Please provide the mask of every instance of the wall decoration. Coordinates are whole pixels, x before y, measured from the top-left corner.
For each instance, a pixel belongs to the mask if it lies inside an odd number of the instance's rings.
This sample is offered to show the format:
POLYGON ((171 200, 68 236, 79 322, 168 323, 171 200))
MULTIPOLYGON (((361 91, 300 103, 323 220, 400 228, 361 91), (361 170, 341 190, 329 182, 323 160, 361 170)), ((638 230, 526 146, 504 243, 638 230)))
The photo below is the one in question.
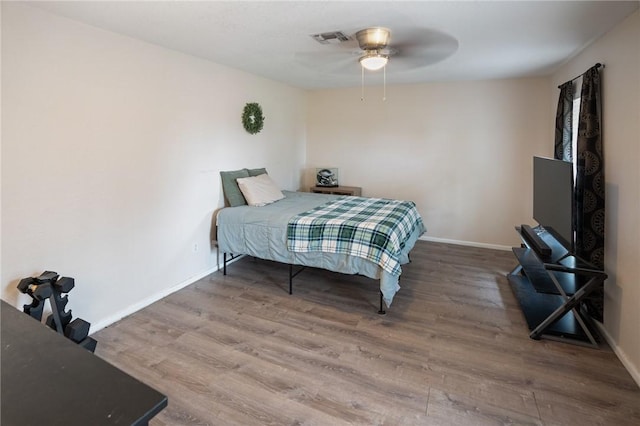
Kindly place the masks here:
POLYGON ((335 187, 339 186, 338 183, 338 168, 316 168, 316 186, 327 187, 335 187))
POLYGON ((242 116, 242 122, 244 127, 247 132, 251 134, 255 134, 259 132, 263 129, 264 118, 261 107, 258 103, 247 103, 244 108, 242 116))

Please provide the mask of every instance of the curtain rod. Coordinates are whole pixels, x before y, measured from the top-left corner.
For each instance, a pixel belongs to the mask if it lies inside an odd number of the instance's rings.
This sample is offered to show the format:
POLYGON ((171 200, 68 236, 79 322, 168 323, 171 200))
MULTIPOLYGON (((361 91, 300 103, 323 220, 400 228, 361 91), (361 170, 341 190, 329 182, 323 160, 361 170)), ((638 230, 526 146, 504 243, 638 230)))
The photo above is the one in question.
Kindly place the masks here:
MULTIPOLYGON (((583 76, 588 70, 583 73, 573 78, 558 86, 558 88, 561 88, 561 86, 569 82, 571 82, 583 76)), ((594 67, 597 69, 601 67, 605 68, 604 67, 604 65, 600 63, 596 63, 594 67)))

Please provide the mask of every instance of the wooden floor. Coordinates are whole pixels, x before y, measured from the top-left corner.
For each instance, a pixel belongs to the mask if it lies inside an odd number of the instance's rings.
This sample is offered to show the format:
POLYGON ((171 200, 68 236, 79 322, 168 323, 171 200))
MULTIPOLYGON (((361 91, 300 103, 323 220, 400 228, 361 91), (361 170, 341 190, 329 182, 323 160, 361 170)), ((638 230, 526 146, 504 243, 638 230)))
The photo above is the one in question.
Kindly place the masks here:
POLYGON ((226 277, 219 271, 93 335, 99 341, 96 354, 169 396, 169 406, 150 422, 154 425, 485 425, 508 424, 562 425, 640 425, 640 389, 609 348, 593 349, 563 343, 529 340, 526 324, 505 277, 516 263, 512 253, 420 241, 412 252, 412 263, 403 267, 402 286, 386 316, 377 315, 378 283, 370 279, 308 269, 294 279, 294 295, 287 294, 288 266, 246 257, 229 266, 226 277))

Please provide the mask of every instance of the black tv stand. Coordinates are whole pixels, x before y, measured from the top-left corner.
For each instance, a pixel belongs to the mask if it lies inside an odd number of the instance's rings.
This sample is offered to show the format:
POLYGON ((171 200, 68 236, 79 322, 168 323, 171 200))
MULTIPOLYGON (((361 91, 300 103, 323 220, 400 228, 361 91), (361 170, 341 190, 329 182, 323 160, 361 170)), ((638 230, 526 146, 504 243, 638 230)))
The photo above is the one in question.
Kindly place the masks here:
POLYGON ((520 305, 530 330, 530 337, 537 340, 543 338, 596 347, 598 346, 597 333, 589 316, 584 313, 583 304, 584 298, 602 285, 607 276, 604 272, 574 255, 570 250, 567 243, 552 230, 539 227, 533 228, 527 225, 516 227, 522 241, 521 247, 514 247, 513 251, 519 263, 507 277, 513 291, 520 305))

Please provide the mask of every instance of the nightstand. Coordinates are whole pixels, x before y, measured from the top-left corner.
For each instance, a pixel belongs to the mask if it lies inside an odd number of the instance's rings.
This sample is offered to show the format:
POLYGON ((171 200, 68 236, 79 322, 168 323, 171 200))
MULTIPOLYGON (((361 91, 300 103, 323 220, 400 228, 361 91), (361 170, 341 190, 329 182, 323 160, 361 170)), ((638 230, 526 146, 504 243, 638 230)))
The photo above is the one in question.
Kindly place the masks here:
POLYGON ((326 187, 312 186, 310 188, 310 192, 317 193, 331 194, 353 196, 361 196, 361 187, 344 186, 330 187, 326 187))

